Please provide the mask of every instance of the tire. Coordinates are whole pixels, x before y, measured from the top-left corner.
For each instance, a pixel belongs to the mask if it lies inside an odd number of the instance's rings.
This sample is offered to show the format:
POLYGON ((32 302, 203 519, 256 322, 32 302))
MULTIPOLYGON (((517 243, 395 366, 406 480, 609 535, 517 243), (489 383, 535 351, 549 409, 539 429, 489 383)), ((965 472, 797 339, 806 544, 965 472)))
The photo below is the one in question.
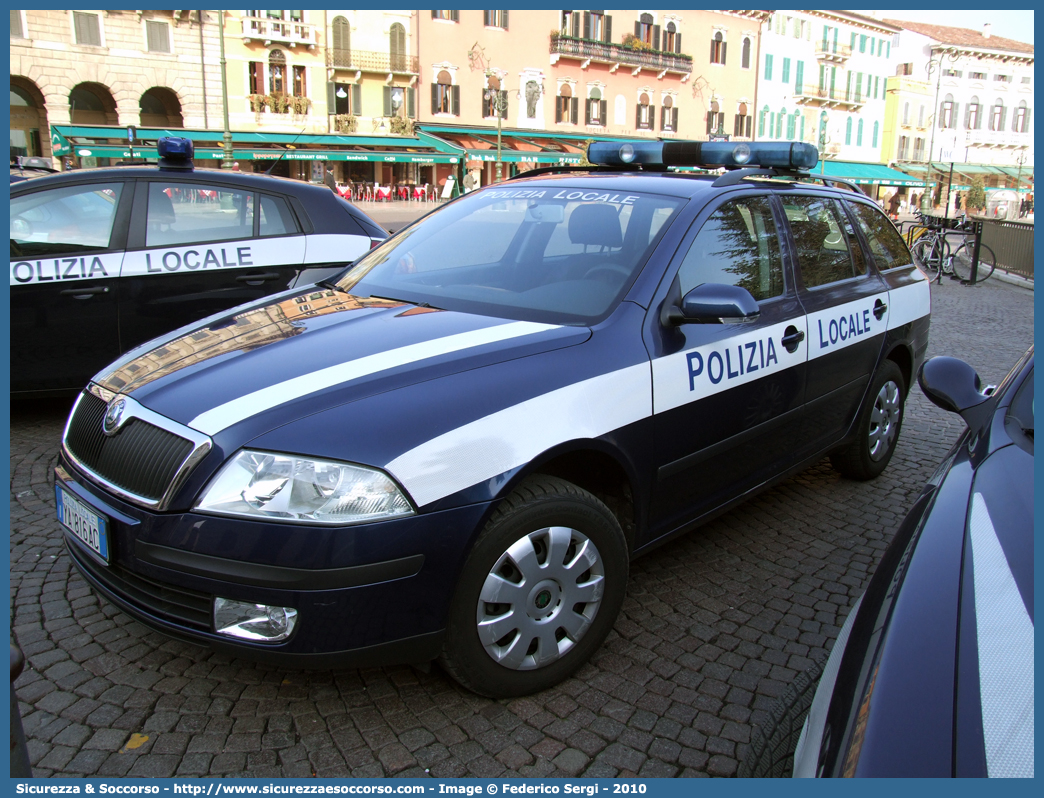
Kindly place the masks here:
POLYGON ((949 254, 949 245, 943 237, 933 237, 927 240, 923 237, 915 243, 913 253, 917 259, 923 264, 929 275, 933 279, 937 277, 949 254))
POLYGON ((568 677, 594 653, 609 633, 623 604, 630 560, 624 533, 612 512, 593 495, 562 479, 540 475, 525 479, 501 504, 480 534, 465 564, 451 604, 444 648, 439 661, 445 671, 461 685, 481 695, 496 698, 516 697, 547 689, 568 677))
POLYGON ((905 406, 906 387, 902 372, 892 360, 885 360, 880 365, 873 378, 855 425, 856 438, 843 449, 831 454, 831 462, 835 469, 848 478, 859 480, 868 480, 877 477, 887 466, 894 451, 901 428, 905 406))
MULTIPOLYGON (((966 282, 971 282, 972 260, 974 244, 964 243, 953 254, 953 268, 956 275, 966 282)), ((984 244, 980 244, 980 254, 976 278, 976 282, 983 282, 991 276, 995 268, 996 263, 993 251, 984 244)))
POLYGON ((822 674, 822 664, 815 664, 798 676, 772 707, 769 720, 764 727, 757 727, 747 755, 738 767, 737 778, 784 778, 792 776, 795 750, 822 674))

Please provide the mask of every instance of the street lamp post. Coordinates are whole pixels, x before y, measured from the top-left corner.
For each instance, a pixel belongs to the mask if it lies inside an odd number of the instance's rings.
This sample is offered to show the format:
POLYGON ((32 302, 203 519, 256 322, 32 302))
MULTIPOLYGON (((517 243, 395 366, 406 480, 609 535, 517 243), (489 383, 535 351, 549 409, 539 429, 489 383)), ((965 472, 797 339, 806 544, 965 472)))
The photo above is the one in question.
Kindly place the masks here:
POLYGON ((921 212, 927 214, 931 209, 931 181, 932 165, 934 158, 934 145, 935 129, 939 119, 938 112, 939 93, 941 85, 942 66, 945 59, 955 64, 959 59, 958 53, 950 51, 943 51, 936 58, 931 58, 925 66, 926 71, 929 78, 933 72, 937 72, 937 79, 933 113, 931 117, 931 131, 928 162, 926 174, 928 185, 921 198, 921 212))
POLYGON ((497 122, 497 147, 496 170, 496 183, 502 182, 502 135, 501 131, 502 125, 502 117, 507 107, 507 98, 500 88, 500 78, 487 69, 486 75, 488 88, 484 92, 485 99, 490 102, 495 114, 497 122))
POLYGON ((1015 190, 1016 188, 1016 200, 1020 202, 1019 206, 1021 210, 1021 201, 1019 195, 1021 192, 1021 171, 1026 159, 1026 147, 1022 147, 1020 154, 1017 160, 1018 169, 1015 190))
POLYGON ((223 108, 223 124, 224 122, 222 169, 232 169, 234 164, 232 142, 232 137, 230 129, 228 105, 228 95, 226 77, 226 70, 224 22, 224 10, 218 10, 219 24, 220 62, 223 108))

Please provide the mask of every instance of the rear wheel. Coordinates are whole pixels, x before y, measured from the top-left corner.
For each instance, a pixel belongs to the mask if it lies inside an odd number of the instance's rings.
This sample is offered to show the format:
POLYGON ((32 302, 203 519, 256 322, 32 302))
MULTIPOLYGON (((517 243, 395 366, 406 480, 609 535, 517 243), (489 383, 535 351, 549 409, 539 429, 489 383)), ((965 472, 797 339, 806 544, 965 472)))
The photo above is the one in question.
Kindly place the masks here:
POLYGON ((566 678, 590 657, 609 633, 622 605, 628 573, 628 550, 620 525, 606 506, 593 495, 562 479, 545 476, 528 477, 504 502, 486 525, 465 564, 451 607, 446 640, 440 663, 453 678, 476 693, 497 698, 524 695, 548 688, 566 678))
MULTIPOLYGON (((956 275, 966 282, 970 282, 972 274, 972 260, 974 252, 974 244, 964 243, 953 254, 953 268, 956 275)), ((981 282, 989 278, 994 271, 996 262, 993 251, 984 244, 980 244, 979 259, 975 282, 981 282)))
POLYGON ((884 360, 873 377, 865 402, 856 421, 856 438, 843 449, 831 455, 832 465, 844 476, 859 480, 868 480, 876 477, 886 468, 895 449, 902 423, 906 392, 905 381, 899 368, 892 360, 884 360))
POLYGON ((768 723, 755 731, 748 754, 741 763, 737 773, 738 778, 783 778, 792 776, 795 750, 822 674, 822 667, 816 664, 800 674, 772 707, 768 723))

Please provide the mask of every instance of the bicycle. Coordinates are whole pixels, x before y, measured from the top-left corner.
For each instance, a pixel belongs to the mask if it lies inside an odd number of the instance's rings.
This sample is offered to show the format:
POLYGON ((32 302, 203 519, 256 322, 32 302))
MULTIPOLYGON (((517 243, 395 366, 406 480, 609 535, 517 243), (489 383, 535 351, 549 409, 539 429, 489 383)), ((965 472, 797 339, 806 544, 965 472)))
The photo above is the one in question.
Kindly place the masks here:
MULTIPOLYGON (((975 241, 974 228, 969 229, 967 224, 959 230, 963 237, 961 243, 946 260, 943 271, 948 270, 963 282, 972 283, 972 267, 975 248, 975 241)), ((980 241, 979 246, 979 257, 975 283, 982 282, 991 276, 996 266, 996 258, 992 249, 980 241)))
POLYGON ((918 213, 918 225, 923 231, 918 233, 911 249, 913 254, 926 268, 930 274, 938 274, 947 262, 950 255, 950 248, 945 235, 945 228, 931 221, 922 214, 918 213))

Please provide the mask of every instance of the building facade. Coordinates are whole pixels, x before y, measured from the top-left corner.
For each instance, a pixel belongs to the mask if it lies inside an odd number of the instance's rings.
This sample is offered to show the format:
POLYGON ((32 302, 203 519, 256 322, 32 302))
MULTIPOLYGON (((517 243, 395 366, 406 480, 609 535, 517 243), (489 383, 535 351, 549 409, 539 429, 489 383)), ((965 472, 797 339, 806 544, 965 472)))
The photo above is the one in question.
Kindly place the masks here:
POLYGON ((893 39, 900 29, 894 25, 846 11, 776 11, 763 23, 758 74, 758 101, 755 136, 760 140, 798 140, 817 144, 822 159, 881 163, 885 114, 886 81, 894 72, 893 39))
POLYGON ((962 185, 979 174, 987 187, 1014 187, 1018 181, 1025 192, 1033 169, 1032 113, 1034 102, 1034 64, 1033 45, 991 35, 989 23, 981 31, 937 25, 892 21, 902 28, 896 42, 896 77, 889 79, 887 141, 884 154, 899 167, 912 173, 931 169, 937 184, 952 163, 962 185))

